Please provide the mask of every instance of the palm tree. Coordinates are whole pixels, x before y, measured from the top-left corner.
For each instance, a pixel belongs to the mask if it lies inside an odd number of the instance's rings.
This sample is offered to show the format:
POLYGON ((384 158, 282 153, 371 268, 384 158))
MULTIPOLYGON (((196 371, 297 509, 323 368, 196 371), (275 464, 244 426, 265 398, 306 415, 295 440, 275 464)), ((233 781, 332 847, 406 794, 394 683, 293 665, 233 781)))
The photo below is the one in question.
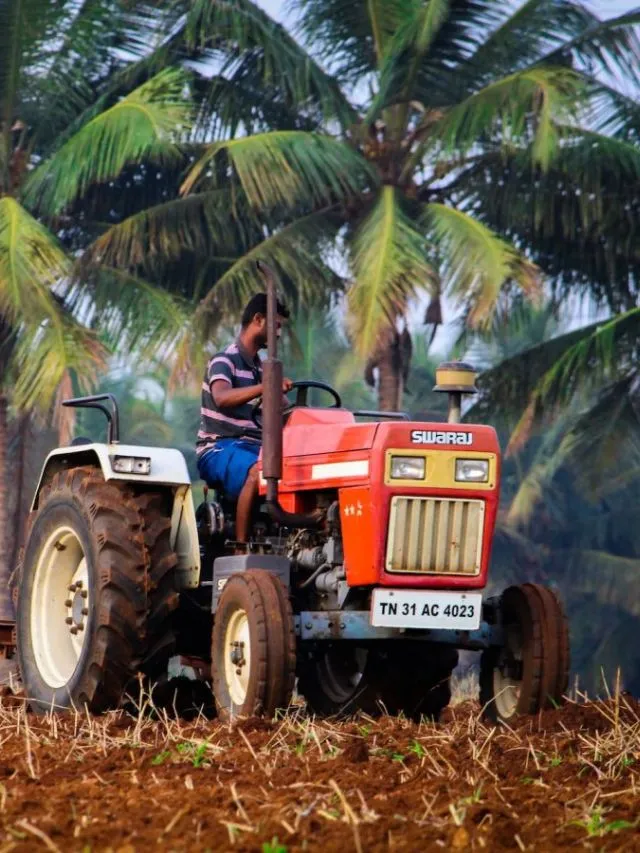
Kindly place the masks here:
POLYGON ((571 621, 573 669, 589 692, 601 687, 601 667, 612 684, 617 666, 621 666, 625 687, 636 693, 640 687, 640 659, 624 637, 640 628, 640 610, 637 593, 640 546, 635 511, 640 494, 640 403, 637 372, 637 311, 567 332, 558 321, 555 303, 538 308, 522 305, 517 311, 494 318, 494 339, 487 341, 485 336, 465 335, 466 352, 485 353, 481 362, 487 368, 479 378, 480 397, 467 416, 472 420, 487 420, 497 427, 502 444, 508 446, 503 465, 501 503, 493 552, 492 581, 497 589, 521 577, 557 584, 565 599, 571 621))
MULTIPOLYGON (((32 410, 48 413, 57 393, 69 393, 73 377, 85 388, 104 363, 109 337, 128 335, 127 343, 138 346, 157 334, 156 344, 175 331, 179 312, 165 298, 156 298, 146 284, 100 262, 87 271, 76 262, 78 248, 93 241, 97 226, 87 199, 94 187, 103 187, 137 163, 175 162, 180 132, 190 121, 190 108, 184 97, 186 78, 181 69, 168 69, 155 75, 134 52, 145 23, 135 21, 136 8, 120 0, 74 1, 22 0, 0 4, 0 543, 0 578, 8 576, 7 479, 8 407, 24 416, 32 410), (128 302, 121 297, 126 284, 128 302), (148 328, 141 335, 141 322, 148 328), (118 58, 117 48, 126 58, 118 58)), ((0 619, 12 618, 2 584, 0 619)))
MULTIPOLYGON (((399 406, 408 350, 403 318, 419 292, 430 296, 429 322, 439 322, 441 296, 465 305, 470 323, 487 322, 504 284, 532 295, 539 289, 539 268, 560 275, 567 263, 566 286, 570 287, 578 254, 576 209, 591 228, 614 178, 619 187, 638 171, 640 161, 623 136, 637 126, 638 107, 597 76, 608 68, 633 76, 636 72, 637 46, 633 31, 640 12, 602 21, 581 3, 568 0, 529 0, 516 8, 496 0, 367 0, 292 0, 291 9, 299 21, 298 42, 248 0, 183 2, 174 37, 218 61, 212 84, 204 83, 210 108, 198 138, 211 141, 183 184, 183 199, 121 223, 103 236, 99 250, 109 256, 150 239, 152 249, 176 259, 188 245, 191 259, 210 257, 197 295, 201 302, 193 324, 203 335, 260 284, 253 264, 258 257, 278 266, 286 286, 302 278, 304 288, 323 286, 347 293, 353 339, 378 376, 382 407, 399 406), (555 207, 551 189, 561 180, 569 188, 555 207), (572 251, 552 253, 551 236, 572 251), (346 270, 332 263, 337 250, 347 262, 346 270), (512 225, 509 212, 512 202, 518 213, 512 225)), ((606 266, 608 289, 618 292, 636 249, 622 236, 616 243, 616 267, 606 266)), ((602 264, 596 238, 590 237, 593 265, 602 264)))

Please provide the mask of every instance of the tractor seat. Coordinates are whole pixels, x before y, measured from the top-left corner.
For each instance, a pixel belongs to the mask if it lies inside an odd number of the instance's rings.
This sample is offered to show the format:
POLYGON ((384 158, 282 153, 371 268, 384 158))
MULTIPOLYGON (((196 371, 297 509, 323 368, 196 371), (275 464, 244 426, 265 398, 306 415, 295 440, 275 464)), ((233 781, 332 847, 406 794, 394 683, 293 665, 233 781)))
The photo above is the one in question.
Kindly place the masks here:
POLYGON ((71 441, 69 445, 70 446, 89 445, 94 443, 92 439, 82 436, 78 436, 71 441))

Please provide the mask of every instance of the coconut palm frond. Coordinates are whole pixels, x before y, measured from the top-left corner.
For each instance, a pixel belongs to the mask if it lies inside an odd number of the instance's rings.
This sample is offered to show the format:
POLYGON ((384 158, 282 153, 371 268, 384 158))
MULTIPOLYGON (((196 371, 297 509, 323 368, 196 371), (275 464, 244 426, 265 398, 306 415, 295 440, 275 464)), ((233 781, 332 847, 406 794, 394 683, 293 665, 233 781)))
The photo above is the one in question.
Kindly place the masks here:
POLYGON ((602 550, 582 548, 570 548, 566 549, 554 549, 549 568, 557 578, 559 587, 565 598, 577 599, 582 596, 594 595, 602 608, 604 602, 610 607, 616 607, 624 613, 640 616, 640 608, 637 593, 637 580, 640 567, 640 561, 634 557, 621 556, 602 550))
POLYGON ((0 197, 0 310, 6 321, 20 323, 23 317, 39 317, 48 318, 57 316, 58 310, 52 291, 55 286, 60 284, 70 271, 70 263, 53 235, 35 219, 11 196, 0 197))
POLYGON ((439 31, 446 21, 450 10, 450 0, 433 0, 428 3, 412 5, 397 27, 386 47, 380 69, 380 86, 377 94, 372 100, 367 115, 367 120, 371 121, 386 107, 395 102, 402 102, 406 115, 413 92, 415 81, 423 60, 439 31))
POLYGON ((372 350, 381 327, 386 325, 404 310, 408 300, 417 293, 433 287, 436 276, 426 256, 424 237, 403 211, 396 190, 390 186, 385 186, 380 193, 377 203, 359 227, 353 242, 353 262, 355 282, 349 292, 349 303, 353 316, 354 334, 359 352, 363 356, 372 350))
POLYGON ((33 124, 38 143, 53 139, 95 100, 96 84, 114 67, 113 52, 116 45, 121 45, 126 33, 126 17, 122 4, 108 0, 82 0, 78 3, 69 0, 58 4, 59 13, 52 38, 40 44, 40 56, 35 68, 26 69, 22 95, 22 118, 33 124))
POLYGON ((637 58, 640 54, 640 44, 635 28, 640 22, 640 10, 636 9, 625 14, 604 20, 595 20, 592 25, 569 41, 540 57, 540 62, 546 64, 563 63, 570 59, 579 67, 596 68, 627 77, 631 74, 636 80, 640 79, 640 69, 637 58))
POLYGON ((189 195, 146 208, 107 229, 84 253, 83 264, 90 266, 103 264, 111 267, 152 269, 159 264, 178 259, 186 252, 210 258, 216 255, 231 256, 236 254, 243 225, 247 226, 252 218, 251 211, 239 194, 235 198, 226 190, 221 189, 189 195))
POLYGON ((540 67, 518 72, 488 84, 446 112, 432 130, 433 138, 439 140, 446 149, 467 152, 483 137, 495 137, 505 148, 528 138, 532 138, 531 155, 534 163, 547 168, 557 150, 561 132, 561 124, 567 122, 575 112, 581 85, 580 77, 570 69, 540 67))
POLYGON ((510 281, 515 281, 526 295, 536 297, 540 290, 539 270, 514 248, 477 220, 463 212, 438 203, 430 203, 426 209, 425 221, 436 241, 442 248, 441 253, 444 259, 446 287, 453 297, 470 306, 469 318, 470 324, 482 324, 490 319, 503 285, 510 281))
POLYGON ((485 38, 481 40, 462 72, 470 77, 475 74, 477 79, 485 81, 493 76, 508 74, 539 62, 540 55, 555 46, 560 48, 567 40, 581 36, 590 27, 598 23, 598 18, 580 3, 573 0, 528 0, 515 9, 507 4, 501 4, 502 19, 485 38))
POLYGON ((358 0, 350 3, 343 0, 299 0, 294 5, 300 16, 297 29, 305 42, 331 67, 338 79, 351 83, 377 69, 380 65, 398 27, 414 10, 415 4, 401 0, 358 0))
POLYGON ((89 391, 99 371, 105 369, 107 353, 97 336, 73 320, 67 313, 61 309, 40 324, 25 325, 21 328, 19 341, 14 354, 12 366, 15 372, 15 383, 12 394, 13 402, 17 409, 46 411, 55 397, 57 389, 70 370, 77 377, 84 391, 89 391))
POLYGON ((376 182, 375 173, 360 154, 345 144, 328 136, 297 131, 274 131, 216 143, 211 146, 191 171, 182 188, 183 193, 217 180, 216 174, 208 176, 205 170, 219 154, 225 153, 251 205, 258 209, 268 209, 278 204, 293 206, 303 203, 314 207, 355 196, 376 182))
POLYGON ((25 189, 26 200, 48 214, 55 215, 86 191, 91 184, 104 182, 117 176, 126 164, 144 158, 170 161, 178 156, 176 145, 189 123, 190 107, 184 96, 185 76, 180 69, 167 69, 103 112, 93 118, 41 166, 34 172, 25 189))
POLYGON ((311 302, 323 294, 340 289, 341 285, 339 278, 326 263, 320 250, 324 246, 329 248, 341 223, 339 217, 332 218, 332 208, 324 208, 296 219, 255 244, 230 265, 226 271, 214 284, 195 314, 194 325, 200 328, 205 338, 216 328, 237 314, 247 299, 254 293, 264 288, 264 282, 255 262, 261 260, 279 271, 285 289, 284 296, 294 304, 300 300, 311 302))
POLYGON ((241 55, 253 54, 255 62, 254 69, 256 76, 267 87, 277 81, 278 88, 286 93, 287 102, 302 108, 313 102, 318 105, 326 117, 333 117, 344 123, 349 123, 353 117, 353 110, 336 82, 287 30, 251 0, 232 0, 220 3, 207 0, 194 0, 189 6, 183 30, 183 38, 188 49, 217 48, 226 58, 225 71, 232 67, 241 55))
POLYGON ((521 446, 530 433, 533 424, 555 408, 566 404, 577 395, 587 393, 608 382, 624 379, 632 374, 640 325, 640 309, 636 308, 616 317, 575 333, 576 339, 540 377, 531 395, 528 408, 512 434, 507 452, 521 446))
POLYGON ((571 292, 590 293, 599 304, 609 304, 614 311, 634 303, 632 284, 640 267, 640 251, 635 237, 640 227, 640 209, 637 204, 635 188, 637 181, 638 149, 625 142, 579 129, 571 130, 548 172, 541 175, 532 165, 526 151, 495 152, 478 158, 461 176, 456 189, 474 209, 479 210, 486 224, 528 248, 531 256, 550 276, 558 296, 571 292))
POLYGON ((598 80, 589 78, 589 89, 590 101, 589 114, 595 131, 629 141, 640 142, 640 100, 598 80))
POLYGON ((140 363, 165 355, 172 344, 179 336, 187 323, 189 311, 185 302, 180 298, 128 271, 103 264, 88 271, 79 269, 84 275, 74 279, 63 294, 64 304, 68 311, 81 318, 100 338, 109 349, 125 356, 132 356, 140 363))

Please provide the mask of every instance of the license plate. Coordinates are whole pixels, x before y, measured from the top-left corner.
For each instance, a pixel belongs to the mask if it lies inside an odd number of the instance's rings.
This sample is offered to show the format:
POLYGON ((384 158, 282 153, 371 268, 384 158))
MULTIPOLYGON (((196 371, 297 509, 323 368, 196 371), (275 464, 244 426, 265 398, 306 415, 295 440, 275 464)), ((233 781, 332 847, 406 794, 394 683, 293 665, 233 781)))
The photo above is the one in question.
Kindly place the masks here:
POLYGON ((377 588, 373 591, 370 616, 372 625, 382 627, 465 630, 474 630, 480 627, 482 595, 478 593, 460 593, 377 588))

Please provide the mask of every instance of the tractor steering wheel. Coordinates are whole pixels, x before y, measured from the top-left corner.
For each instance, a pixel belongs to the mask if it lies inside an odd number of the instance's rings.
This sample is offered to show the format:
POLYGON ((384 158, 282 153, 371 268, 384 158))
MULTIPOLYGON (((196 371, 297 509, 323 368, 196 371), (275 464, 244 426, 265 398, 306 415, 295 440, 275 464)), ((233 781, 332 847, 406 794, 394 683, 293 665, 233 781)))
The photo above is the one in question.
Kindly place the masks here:
MULTIPOLYGON (((305 380, 292 383, 290 391, 297 390, 295 402, 283 409, 283 423, 295 408, 303 407, 307 407, 307 393, 310 388, 316 388, 327 392, 333 397, 334 401, 333 405, 326 408, 342 408, 342 401, 338 392, 329 385, 323 382, 311 380, 305 380)), ((262 430, 262 404, 258 403, 254 408, 251 417, 253 422, 258 429, 262 430)))

